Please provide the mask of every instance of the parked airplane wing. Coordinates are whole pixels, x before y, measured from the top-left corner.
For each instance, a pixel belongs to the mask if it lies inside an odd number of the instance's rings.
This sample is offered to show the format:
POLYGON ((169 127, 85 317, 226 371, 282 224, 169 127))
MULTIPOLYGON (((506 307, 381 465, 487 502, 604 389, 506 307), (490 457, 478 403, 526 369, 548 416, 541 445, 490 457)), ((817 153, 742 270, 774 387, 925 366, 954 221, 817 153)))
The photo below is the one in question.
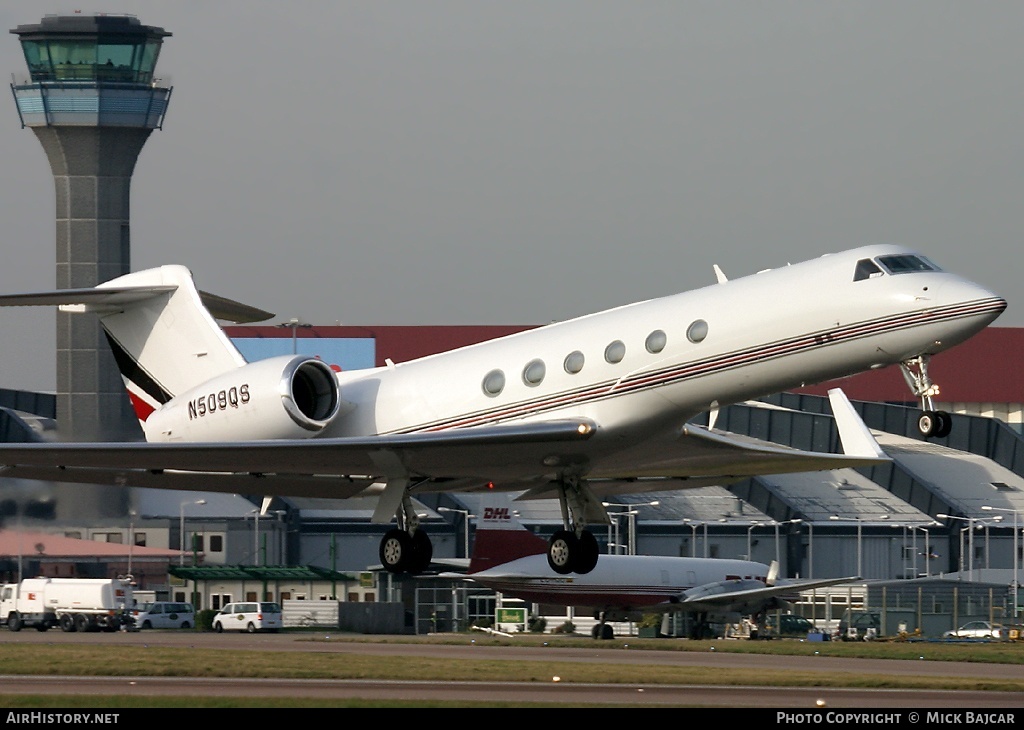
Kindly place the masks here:
POLYGON ((702 585, 683 592, 679 597, 678 601, 667 605, 669 611, 731 611, 750 614, 759 613, 771 607, 773 600, 780 600, 787 596, 794 596, 805 590, 847 583, 859 580, 856 575, 838 578, 815 580, 798 580, 788 581, 784 584, 751 586, 756 581, 731 581, 702 585))

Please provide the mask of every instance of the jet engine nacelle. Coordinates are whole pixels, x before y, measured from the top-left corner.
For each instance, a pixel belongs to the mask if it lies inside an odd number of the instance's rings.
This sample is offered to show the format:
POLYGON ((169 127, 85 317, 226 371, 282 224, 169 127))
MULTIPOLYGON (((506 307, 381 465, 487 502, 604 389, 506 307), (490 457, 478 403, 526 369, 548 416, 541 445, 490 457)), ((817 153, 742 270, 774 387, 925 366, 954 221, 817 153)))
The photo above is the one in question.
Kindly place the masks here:
POLYGON ((262 439, 301 439, 316 436, 338 415, 341 405, 340 390, 336 375, 327 364, 317 359, 290 355, 253 362, 220 375, 189 391, 179 394, 151 414, 144 425, 147 441, 231 441, 262 439))

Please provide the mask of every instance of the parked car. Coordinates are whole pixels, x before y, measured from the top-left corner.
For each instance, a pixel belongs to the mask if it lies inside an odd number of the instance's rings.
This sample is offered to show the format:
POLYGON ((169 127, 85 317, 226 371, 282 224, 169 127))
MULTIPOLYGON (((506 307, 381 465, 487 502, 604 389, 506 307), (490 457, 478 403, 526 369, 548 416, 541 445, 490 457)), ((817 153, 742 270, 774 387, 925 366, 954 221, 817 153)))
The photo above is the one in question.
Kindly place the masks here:
POLYGON ((195 627, 195 614, 193 606, 189 603, 171 602, 149 602, 136 605, 131 611, 135 627, 142 629, 155 629, 174 628, 189 629, 195 627))
POLYGON ((214 617, 212 623, 213 629, 218 632, 229 630, 239 630, 254 633, 258 631, 277 632, 283 625, 281 607, 275 602, 238 602, 225 605, 214 617))
POLYGON ((971 621, 956 629, 947 631, 943 635, 944 638, 991 638, 996 639, 1001 638, 1001 629, 985 621, 971 621))

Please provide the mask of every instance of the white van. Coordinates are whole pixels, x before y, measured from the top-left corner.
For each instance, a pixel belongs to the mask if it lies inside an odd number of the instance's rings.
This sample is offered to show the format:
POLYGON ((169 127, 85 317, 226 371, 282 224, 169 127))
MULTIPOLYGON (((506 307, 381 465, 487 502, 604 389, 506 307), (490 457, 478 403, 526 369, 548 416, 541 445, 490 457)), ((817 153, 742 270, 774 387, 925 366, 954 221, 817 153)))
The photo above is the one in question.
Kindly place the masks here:
POLYGON ((214 631, 221 632, 227 630, 238 630, 253 633, 260 631, 275 632, 282 628, 283 623, 281 607, 277 603, 271 602, 239 602, 225 605, 214 617, 212 624, 214 631))
POLYGON ((195 614, 193 606, 189 603, 171 602, 148 602, 139 604, 131 610, 135 627, 142 629, 153 629, 174 628, 189 629, 195 627, 195 614))

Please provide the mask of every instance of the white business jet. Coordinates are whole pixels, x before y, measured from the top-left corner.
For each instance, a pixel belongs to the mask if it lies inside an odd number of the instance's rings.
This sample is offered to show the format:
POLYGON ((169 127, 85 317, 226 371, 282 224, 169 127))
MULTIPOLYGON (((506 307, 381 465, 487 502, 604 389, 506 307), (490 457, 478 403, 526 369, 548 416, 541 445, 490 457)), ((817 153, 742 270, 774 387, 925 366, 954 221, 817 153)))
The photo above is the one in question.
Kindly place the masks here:
POLYGON ((380 541, 380 561, 392 572, 421 573, 433 557, 430 539, 420 527, 411 499, 417 492, 501 490, 525 492, 520 498, 559 498, 565 526, 549 542, 548 559, 556 573, 588 573, 597 564, 598 545, 587 525, 609 522, 601 500, 619 494, 731 483, 752 475, 822 470, 874 464, 887 458, 847 402, 836 398, 844 454, 805 452, 716 430, 713 415, 726 405, 895 363, 905 370, 924 411, 921 421, 928 435, 948 429, 949 417, 934 411, 927 359, 982 330, 1006 308, 1004 299, 904 248, 879 244, 731 280, 718 270, 718 283, 694 291, 648 300, 408 362, 338 373, 314 357, 284 356, 247 363, 215 320, 254 321, 269 314, 198 290, 187 268, 166 266, 126 275, 92 288, 0 297, 0 305, 59 305, 66 310, 99 315, 148 443, 44 443, 0 445, 1 476, 69 482, 269 495, 338 498, 377 495, 373 523, 397 523, 380 541), (703 411, 711 413, 709 428, 687 423, 703 411))
POLYGON ((562 575, 553 571, 545 558, 547 543, 521 524, 505 494, 492 494, 482 499, 471 560, 466 573, 441 573, 435 577, 472 581, 507 596, 538 604, 588 608, 598 621, 593 630, 594 639, 615 638, 609 622, 640 621, 644 614, 688 614, 692 616, 691 638, 704 638, 712 623, 738 623, 745 615, 758 617, 770 610, 787 607, 802 591, 854 581, 858 576, 813 580, 791 580, 778 577, 778 563, 768 565, 750 560, 642 555, 602 555, 593 571, 585 575, 562 575))

